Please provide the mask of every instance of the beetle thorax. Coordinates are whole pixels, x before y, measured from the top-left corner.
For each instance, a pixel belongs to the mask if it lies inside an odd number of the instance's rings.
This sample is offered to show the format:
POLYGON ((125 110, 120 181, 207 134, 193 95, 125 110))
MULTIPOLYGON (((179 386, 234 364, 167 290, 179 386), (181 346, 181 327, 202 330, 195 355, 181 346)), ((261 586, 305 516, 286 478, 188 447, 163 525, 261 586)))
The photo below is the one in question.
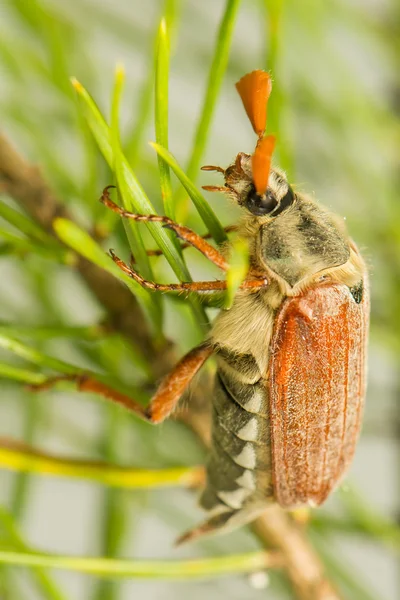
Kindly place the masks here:
POLYGON ((310 285, 333 274, 332 279, 352 286, 353 280, 359 278, 359 269, 351 257, 351 244, 346 232, 343 222, 318 203, 304 195, 293 191, 288 182, 284 172, 275 168, 270 171, 267 190, 263 196, 255 195, 252 177, 252 156, 239 152, 234 163, 225 170, 225 183, 231 197, 244 209, 243 216, 239 225, 239 235, 247 239, 249 246, 252 270, 264 272, 278 283, 283 294, 291 296, 299 294, 310 285))
POLYGON ((257 238, 257 246, 255 250, 261 263, 292 288, 294 288, 306 280, 317 275, 321 275, 346 263, 350 257, 349 243, 345 232, 340 230, 336 219, 327 211, 312 201, 297 194, 295 203, 280 215, 261 224, 257 238))

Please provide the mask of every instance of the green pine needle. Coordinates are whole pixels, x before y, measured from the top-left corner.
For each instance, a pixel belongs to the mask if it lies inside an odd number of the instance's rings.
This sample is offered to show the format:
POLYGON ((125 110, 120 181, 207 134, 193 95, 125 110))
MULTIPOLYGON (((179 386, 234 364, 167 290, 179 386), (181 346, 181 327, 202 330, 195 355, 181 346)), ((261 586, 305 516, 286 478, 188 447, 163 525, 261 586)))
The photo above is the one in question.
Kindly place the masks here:
POLYGON ((266 552, 260 552, 184 561, 157 561, 93 558, 74 556, 62 556, 55 554, 48 554, 37 552, 16 552, 4 550, 0 550, 0 564, 11 564, 15 566, 25 566, 51 568, 73 571, 93 575, 103 578, 115 578, 176 580, 207 579, 241 573, 256 572, 268 568, 271 563, 270 553, 266 552))
MULTIPOLYGON (((186 167, 186 173, 190 181, 195 182, 197 178, 201 162, 206 146, 209 133, 219 94, 227 67, 235 22, 240 4, 240 0, 227 0, 225 9, 217 36, 217 40, 209 75, 202 110, 198 122, 192 146, 191 154, 186 167)), ((175 201, 180 210, 178 216, 180 220, 185 220, 187 209, 187 203, 182 202, 184 198, 182 191, 178 191, 175 201)))
MULTIPOLYGON (((112 142, 112 134, 97 106, 87 91, 74 77, 72 83, 82 101, 82 107, 89 126, 105 159, 108 163, 112 170, 115 163, 112 142)), ((117 158, 119 166, 119 182, 123 181, 126 192, 123 197, 128 198, 128 193, 132 204, 126 208, 138 214, 156 214, 155 210, 121 151, 117 158)), ((170 234, 158 223, 146 223, 147 228, 178 278, 182 281, 191 281, 190 275, 183 258, 171 239, 170 234)), ((192 298, 190 302, 196 317, 196 322, 203 332, 207 330, 208 319, 198 299, 192 298)))
MULTIPOLYGON (((7 538, 12 549, 17 552, 30 552, 31 550, 25 543, 17 528, 12 516, 0 505, 0 547, 7 538)), ((45 600, 67 600, 67 598, 59 587, 55 583, 43 567, 33 567, 31 571, 32 576, 36 583, 37 588, 45 600)))
POLYGON ((191 487, 201 482, 204 471, 202 467, 184 467, 164 469, 140 469, 125 467, 120 467, 112 464, 71 459, 37 452, 23 446, 14 445, 0 438, 0 468, 21 472, 81 479, 95 482, 112 487, 130 489, 146 489, 170 487, 191 487))
POLYGON ((226 276, 227 284, 227 290, 225 308, 229 308, 233 305, 234 298, 238 289, 244 280, 248 272, 249 266, 249 252, 248 245, 245 240, 237 239, 232 242, 230 250, 229 268, 226 276))
POLYGON ((156 143, 150 143, 160 157, 169 165, 183 185, 193 202, 206 227, 216 242, 219 244, 226 242, 228 238, 220 222, 205 199, 179 165, 171 153, 165 148, 156 143))
MULTIPOLYGON (((160 23, 157 40, 155 68, 155 130, 157 143, 168 150, 168 96, 169 74, 169 45, 170 47, 169 33, 166 20, 162 19, 160 23)), ((169 165, 159 154, 158 161, 160 176, 160 185, 163 204, 166 215, 175 221, 176 206, 172 199, 172 192, 169 165)))

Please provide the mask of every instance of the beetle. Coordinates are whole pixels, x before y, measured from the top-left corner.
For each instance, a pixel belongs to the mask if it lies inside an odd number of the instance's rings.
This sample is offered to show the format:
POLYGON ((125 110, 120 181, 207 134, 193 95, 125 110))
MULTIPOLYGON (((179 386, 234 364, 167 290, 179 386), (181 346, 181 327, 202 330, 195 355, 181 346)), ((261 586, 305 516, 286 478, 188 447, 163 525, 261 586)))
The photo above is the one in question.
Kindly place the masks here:
MULTIPOLYGON (((199 501, 209 516, 204 523, 181 536, 181 543, 208 533, 228 530, 249 522, 274 502, 287 509, 305 505, 316 506, 323 502, 342 479, 352 460, 360 430, 366 386, 366 358, 369 317, 369 290, 367 269, 357 247, 346 232, 343 221, 311 198, 292 188, 281 170, 270 166, 276 138, 265 134, 267 118, 267 101, 271 91, 271 79, 268 73, 258 70, 243 77, 236 85, 249 119, 258 138, 254 154, 239 153, 230 167, 205 166, 204 170, 221 172, 225 181, 224 186, 204 186, 208 191, 223 191, 244 210, 236 231, 249 245, 250 265, 248 275, 236 294, 232 307, 219 313, 206 340, 183 357, 161 383, 146 410, 130 398, 85 375, 74 378, 80 390, 96 392, 126 407, 152 423, 159 423, 169 416, 192 379, 208 358, 215 354, 217 364, 212 403, 212 443, 206 469, 206 484, 199 501)), ((138 215, 124 210, 112 201, 107 187, 102 196, 103 203, 122 217, 145 222, 159 222, 171 229, 187 244, 195 247, 224 272, 229 263, 223 254, 195 232, 164 217, 156 215, 138 215)), ((161 284, 147 281, 111 251, 114 262, 126 273, 145 287, 157 291, 207 292, 226 289, 226 281, 192 282, 161 284)))

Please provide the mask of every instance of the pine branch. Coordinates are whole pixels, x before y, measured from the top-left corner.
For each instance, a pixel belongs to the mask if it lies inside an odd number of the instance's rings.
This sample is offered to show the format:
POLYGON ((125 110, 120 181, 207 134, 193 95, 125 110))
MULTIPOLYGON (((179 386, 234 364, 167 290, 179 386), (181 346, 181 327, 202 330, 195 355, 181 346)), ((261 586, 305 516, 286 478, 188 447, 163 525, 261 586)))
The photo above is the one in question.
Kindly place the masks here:
MULTIPOLYGON (((146 324, 146 320, 137 301, 130 291, 114 278, 85 259, 77 256, 76 261, 76 268, 88 286, 107 312, 110 325, 141 350, 157 378, 164 372, 163 364, 164 360, 171 364, 170 353, 171 349, 168 343, 164 348, 155 347, 154 343, 146 324)), ((55 217, 62 217, 71 218, 64 206, 56 197, 43 179, 38 168, 25 160, 10 143, 4 135, 0 134, 0 188, 11 197, 46 231, 55 235, 52 225, 55 217)))

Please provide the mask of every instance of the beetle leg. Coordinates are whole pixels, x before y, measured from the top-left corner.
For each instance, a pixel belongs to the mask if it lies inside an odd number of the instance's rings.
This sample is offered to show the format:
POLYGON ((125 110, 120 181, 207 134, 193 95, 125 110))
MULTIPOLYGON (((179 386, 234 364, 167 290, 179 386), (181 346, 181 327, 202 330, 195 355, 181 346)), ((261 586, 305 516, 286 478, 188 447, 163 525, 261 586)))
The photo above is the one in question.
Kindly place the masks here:
MULTIPOLYGON (((195 292, 199 293, 206 292, 215 292, 227 290, 227 284, 226 280, 219 280, 196 282, 186 282, 167 284, 162 284, 146 280, 130 266, 123 261, 110 249, 110 255, 113 260, 122 271, 128 275, 143 287, 152 291, 167 292, 195 292)), ((241 289, 246 289, 253 290, 264 287, 268 284, 266 277, 260 277, 246 280, 240 285, 241 289)))
POLYGON ((149 405, 145 408, 128 396, 112 388, 89 374, 63 375, 52 377, 41 384, 30 386, 30 389, 37 391, 45 390, 50 388, 60 381, 70 381, 76 384, 79 391, 95 393, 124 407, 149 422, 156 424, 162 422, 172 413, 185 390, 201 367, 213 352, 213 348, 208 342, 204 342, 187 353, 176 365, 170 373, 165 376, 151 400, 149 405))
MULTIPOLYGON (((162 250, 158 249, 150 249, 152 250, 147 250, 147 255, 150 256, 159 256, 163 255, 163 254, 162 250)), ((238 227, 235 225, 230 225, 223 228, 226 233, 234 232, 232 231, 237 231, 238 227)), ((191 246, 193 246, 192 245, 186 242, 181 245, 181 250, 183 250, 191 246)), ((211 235, 212 234, 208 233, 202 236, 201 236, 203 240, 211 238, 211 235)))
POLYGON ((168 217, 156 215, 148 215, 136 214, 125 210, 116 204, 110 199, 109 192, 109 188, 114 186, 107 186, 104 190, 100 200, 106 206, 121 216, 139 222, 156 222, 164 224, 165 227, 174 231, 178 237, 201 252, 207 258, 222 270, 225 271, 228 269, 228 263, 221 253, 198 234, 189 228, 178 224, 168 217))

